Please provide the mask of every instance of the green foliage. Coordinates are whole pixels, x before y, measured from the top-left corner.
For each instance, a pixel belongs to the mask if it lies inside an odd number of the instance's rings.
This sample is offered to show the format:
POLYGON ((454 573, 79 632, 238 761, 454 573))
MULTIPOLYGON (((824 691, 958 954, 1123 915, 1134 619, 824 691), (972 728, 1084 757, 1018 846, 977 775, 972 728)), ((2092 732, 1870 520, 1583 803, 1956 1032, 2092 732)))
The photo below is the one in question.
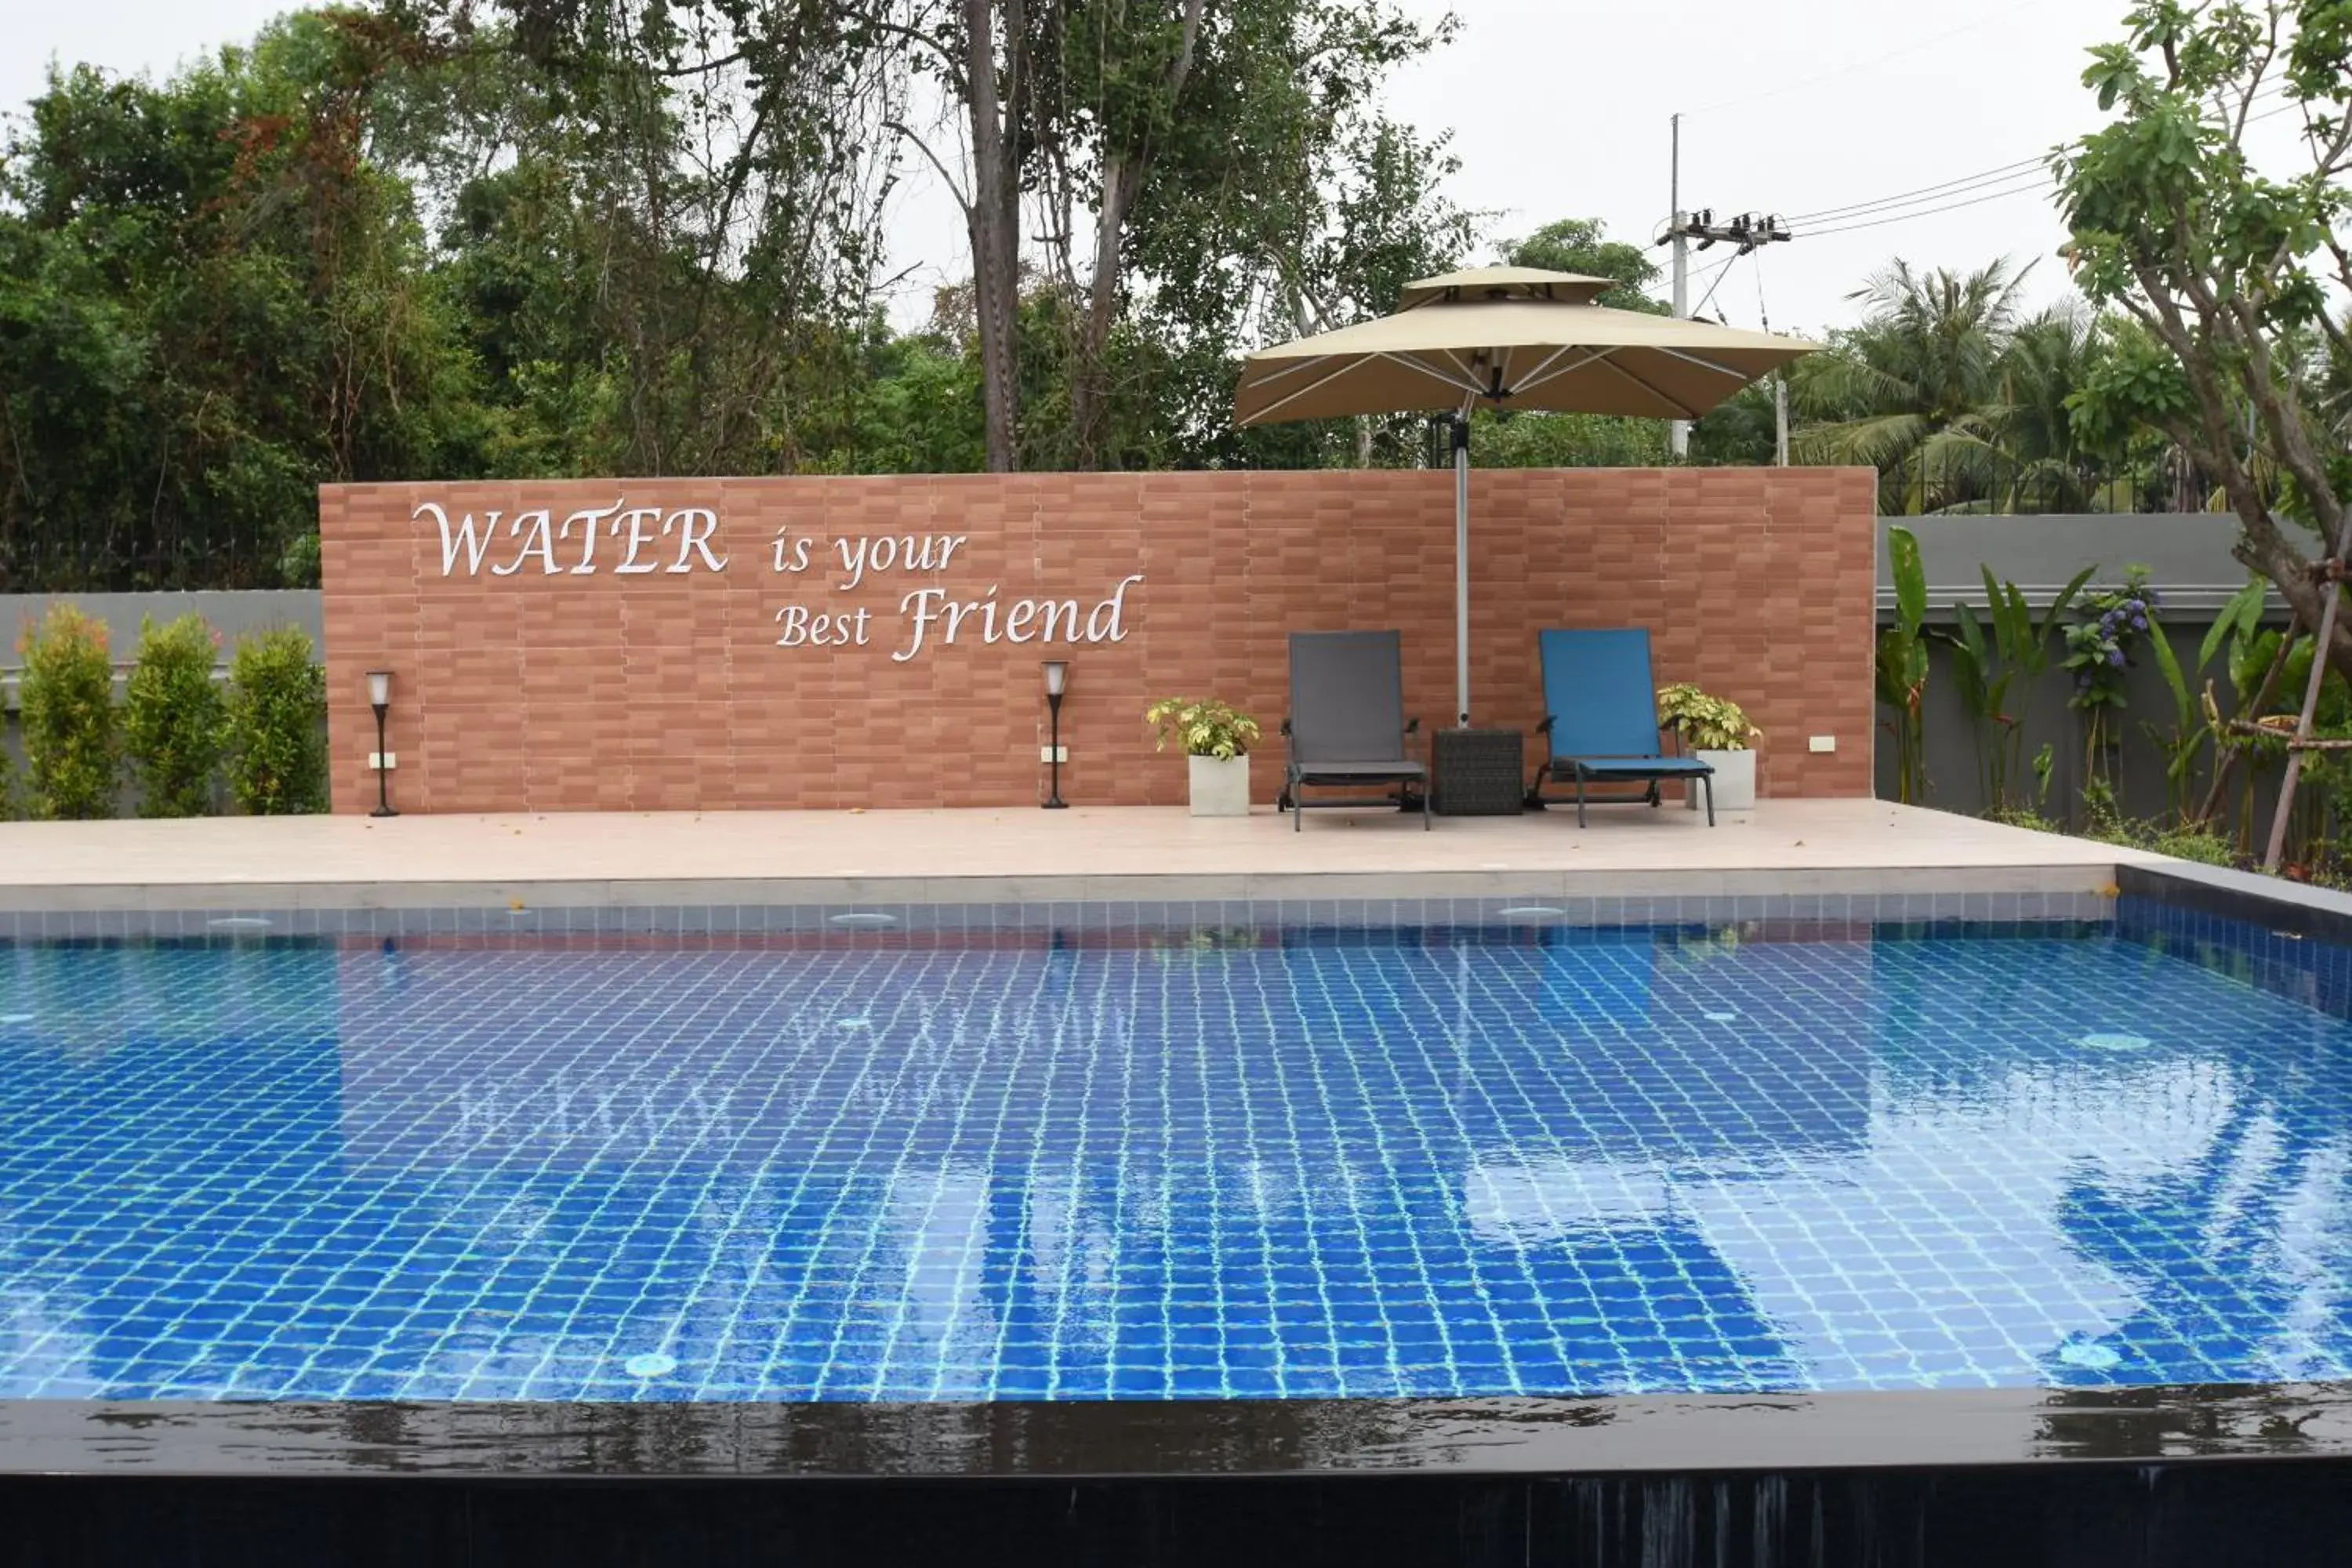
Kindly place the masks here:
POLYGON ((1989 567, 1980 564, 1991 635, 1967 604, 1953 606, 1958 627, 1953 661, 1956 691, 1971 720, 1988 801, 1996 809, 2007 808, 2021 759, 2022 719, 2008 711, 2010 693, 2021 680, 2028 690, 2048 667, 2052 633, 2095 568, 2084 568, 2061 590, 2037 621, 2021 591, 2012 583, 1997 582, 1989 567))
POLYGON ((1832 333, 1827 352, 1801 360, 1791 372, 1792 454, 1799 461, 1866 465, 1881 470, 1881 512, 1891 515, 1998 510, 2026 511, 2084 510, 2096 487, 2095 465, 2074 434, 2067 400, 2086 371, 2095 343, 2085 316, 2063 307, 2024 317, 2018 302, 2025 274, 1999 260, 1975 272, 1919 271, 1899 259, 1853 296, 1865 306, 1861 326, 1832 333))
POLYGON ((142 621, 141 643, 128 684, 123 711, 125 749, 134 778, 142 789, 141 815, 152 818, 200 816, 211 807, 213 782, 226 744, 226 702, 213 677, 218 656, 219 638, 200 615, 188 614, 159 628, 151 618, 142 621))
POLYGON ((1165 750, 1171 739, 1182 746, 1187 754, 1229 760, 1245 754, 1262 734, 1257 721, 1220 700, 1171 698, 1157 702, 1145 711, 1144 721, 1157 731, 1156 750, 1165 750))
POLYGON ((1924 627, 1927 584, 1916 534, 1897 525, 1888 530, 1888 547, 1897 598, 1896 624, 1879 633, 1874 669, 1875 694, 1879 704, 1893 710, 1891 725, 1896 734, 1898 799, 1906 804, 1922 803, 1926 795, 1924 704, 1930 658, 1924 627))
POLYGON ((275 586, 280 552, 315 520, 318 483, 382 476, 427 478, 459 470, 448 421, 470 373, 427 264, 406 184, 368 156, 369 102, 399 56, 392 33, 354 12, 318 12, 273 24, 250 48, 228 48, 165 84, 109 79, 86 66, 53 77, 0 162, 0 386, 8 387, 8 441, 0 442, 0 587, 275 586))
POLYGON ((1606 225, 1600 219, 1567 218, 1549 223, 1524 239, 1505 241, 1499 249, 1507 264, 1614 279, 1613 286, 1596 300, 1605 307, 1660 315, 1670 314, 1670 307, 1646 291, 1659 279, 1661 268, 1643 247, 1606 238, 1606 225))
POLYGON ((1762 737, 1738 704, 1708 695, 1694 685, 1680 683, 1661 688, 1655 695, 1661 726, 1676 733, 1686 746, 1695 751, 1745 751, 1762 737))
POLYGON ((292 815, 326 810, 326 764, 323 678, 310 637, 298 628, 287 627, 250 636, 239 641, 233 658, 228 705, 228 778, 238 809, 252 815, 292 815))
POLYGON ((2223 837, 2202 829, 2183 828, 2156 833, 2146 846, 2157 853, 2185 860, 2215 866, 2228 867, 2236 864, 2238 857, 2234 847, 2223 837))
POLYGON ((2224 732, 2218 708, 2212 700, 2210 682, 2196 689, 2206 670, 2226 642, 2252 635, 2264 608, 2267 584, 2263 578, 2252 578, 2227 602, 2201 643, 2194 667, 2184 672, 2151 607, 2149 645, 2174 708, 2168 728, 2142 721, 2165 758, 2168 795, 2174 819, 2185 830, 2196 830, 2198 809, 2192 803, 2197 762, 2209 741, 2218 742, 2224 732))
POLYGON ((2147 584, 2146 567, 2127 566, 2124 584, 2085 595, 2076 623, 2067 628, 2064 668, 2072 672, 2074 687, 2067 702, 2085 715, 2085 780, 2104 780, 2106 770, 2106 753, 2113 738, 2111 721, 2126 704, 2125 686, 2134 650, 2149 638, 2156 624, 2157 595, 2147 584))
POLYGON ((278 572, 281 586, 290 589, 315 589, 320 586, 320 546, 318 533, 314 531, 299 534, 289 542, 279 558, 278 572))
POLYGON ((112 695, 113 670, 105 626, 69 604, 59 603, 20 644, 23 669, 19 692, 21 734, 27 764, 31 815, 44 819, 89 819, 113 816, 121 766, 120 721, 112 695))
POLYGON ((2352 464, 2330 391, 2352 363, 2352 337, 2335 317, 2352 279, 2352 255, 2340 239, 2352 213, 2352 16, 2340 0, 2269 0, 2260 5, 2142 0, 2127 12, 2124 37, 2095 47, 2083 78, 2109 122, 2051 157, 2070 235, 2067 256, 2076 287, 2132 323, 2114 333, 2108 363, 2082 386, 2073 406, 2077 430, 2109 444, 2147 427, 2160 432, 2236 514, 2243 535, 2237 553, 2315 626, 2317 595, 2305 570, 2307 546, 2281 529, 2283 516, 2307 525, 2335 549, 2347 536, 2352 464), (2280 151, 2248 142, 2251 124, 2294 113, 2300 132, 2280 151))

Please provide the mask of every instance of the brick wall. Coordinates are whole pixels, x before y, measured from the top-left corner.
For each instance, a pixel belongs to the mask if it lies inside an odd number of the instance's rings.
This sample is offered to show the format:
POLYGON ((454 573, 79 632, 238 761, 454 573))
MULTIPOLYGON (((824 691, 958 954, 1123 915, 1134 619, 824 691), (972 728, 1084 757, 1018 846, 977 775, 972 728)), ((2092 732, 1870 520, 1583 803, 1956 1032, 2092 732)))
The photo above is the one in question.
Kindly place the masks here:
MULTIPOLYGON (((1452 478, 1440 471, 588 481, 326 487, 320 500, 335 809, 360 812, 374 802, 364 671, 392 669, 395 803, 411 812, 962 806, 1030 803, 1044 796, 1041 658, 1070 659, 1063 794, 1079 804, 1181 804, 1186 788, 1182 758, 1154 753, 1139 713, 1160 694, 1216 694, 1257 715, 1269 730, 1252 790, 1269 800, 1277 784, 1287 630, 1394 627, 1404 633, 1408 709, 1431 728, 1450 719, 1454 683, 1452 478), (852 589, 834 540, 961 538, 945 569, 875 571, 852 589), (1016 600, 1073 600, 1107 639, 1114 588, 1137 574, 1118 606, 1118 641, 1039 644, 1038 619, 1010 621, 1016 600), (908 595, 927 587, 977 605, 993 585, 1000 620, 993 645, 971 609, 950 645, 934 624, 911 658, 908 595), (778 647, 790 607, 866 619, 864 647, 778 647), (621 501, 646 537, 625 575, 626 519, 570 516, 621 501), (471 571, 461 521, 482 529, 499 521, 471 571), (788 567, 806 541, 806 571, 774 570, 780 530, 788 567), (448 573, 436 506, 448 518, 457 558, 448 573), (719 571, 684 540, 704 529, 719 571)), ((1648 626, 1661 682, 1687 679, 1742 703, 1765 731, 1759 785, 1766 795, 1863 796, 1870 794, 1874 488, 1866 469, 1479 471, 1471 482, 1474 719, 1531 730, 1541 715, 1534 635, 1542 626, 1648 626), (1812 734, 1836 735, 1834 753, 1809 753, 1812 734)))

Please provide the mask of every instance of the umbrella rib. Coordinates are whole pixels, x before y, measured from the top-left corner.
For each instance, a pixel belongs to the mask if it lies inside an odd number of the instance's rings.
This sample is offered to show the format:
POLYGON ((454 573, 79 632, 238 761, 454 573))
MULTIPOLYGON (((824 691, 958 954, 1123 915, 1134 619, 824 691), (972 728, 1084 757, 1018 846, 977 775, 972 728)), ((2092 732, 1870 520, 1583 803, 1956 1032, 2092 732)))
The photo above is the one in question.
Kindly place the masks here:
POLYGON ((1738 381, 1744 384, 1752 379, 1749 375, 1711 361, 1679 350, 1661 346, 1657 351, 1670 357, 1738 381))
POLYGON ((1443 371, 1402 352, 1381 352, 1377 357, 1402 364, 1433 379, 1440 381, 1457 390, 1465 390, 1475 395, 1482 395, 1483 390, 1460 363, 1454 350, 1438 351, 1443 353, 1459 374, 1458 378, 1450 378, 1443 371))
POLYGON ((1291 361, 1278 369, 1270 371, 1257 377, 1252 384, 1263 387, 1305 371, 1311 371, 1328 363, 1332 356, 1326 354, 1319 354, 1291 361))
MULTIPOLYGON (((1277 411, 1340 378, 1365 360, 1355 356, 1327 356, 1340 359, 1336 368, 1291 392, 1253 415, 1246 423, 1256 424, 1271 418, 1277 411)), ((1365 357, 1389 361, 1441 382, 1448 380, 1443 374, 1410 357, 1391 353, 1382 352, 1365 357)), ((1318 359, 1308 363, 1320 365, 1326 360, 1318 359)))
POLYGON ((1604 357, 1598 362, 1603 368, 1620 374, 1677 410, 1682 417, 1696 420, 1703 416, 1701 411, 1694 409, 1682 400, 1668 394, 1653 384, 1612 360, 1604 357))
POLYGON ((1596 362, 1604 360, 1616 352, 1614 347, 1587 352, 1584 358, 1545 374, 1548 368, 1563 354, 1573 352, 1572 346, 1564 346, 1547 358, 1542 364, 1514 390, 1518 394, 1524 394, 1561 376, 1570 374, 1596 362))
POLYGON ((1520 393, 1550 378, 1543 374, 1563 355, 1575 351, 1577 345, 1562 344, 1555 349, 1528 372, 1527 377, 1511 389, 1516 393, 1520 393))
MULTIPOLYGON (((1342 359, 1336 368, 1269 405, 1252 416, 1248 423, 1255 424, 1270 418, 1276 412, 1287 405, 1318 390, 1347 374, 1357 362, 1351 359, 1342 359)), ((1325 362, 1321 358, 1309 363, 1319 365, 1325 362)))

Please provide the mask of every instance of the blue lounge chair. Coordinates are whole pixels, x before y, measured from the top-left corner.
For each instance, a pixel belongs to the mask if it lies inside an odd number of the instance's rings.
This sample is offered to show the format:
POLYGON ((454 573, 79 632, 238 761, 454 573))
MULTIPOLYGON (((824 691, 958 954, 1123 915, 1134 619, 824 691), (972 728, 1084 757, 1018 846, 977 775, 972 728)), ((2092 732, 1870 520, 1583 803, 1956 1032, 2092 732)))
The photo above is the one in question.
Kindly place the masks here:
POLYGON ((1574 780, 1580 827, 1585 825, 1588 784, 1648 782, 1647 805, 1657 806, 1662 779, 1697 779, 1704 792, 1709 826, 1715 826, 1711 764, 1661 750, 1648 631, 1639 628, 1595 630, 1544 630, 1538 634, 1547 715, 1538 728, 1549 740, 1549 760, 1538 771, 1529 804, 1541 805, 1544 779, 1574 780))
POLYGON ((1358 795, 1340 800, 1306 801, 1301 789, 1308 785, 1354 789, 1379 784, 1397 785, 1397 794, 1383 798, 1421 811, 1425 830, 1429 825, 1425 764, 1409 755, 1409 737, 1418 731, 1419 721, 1404 718, 1400 633, 1392 630, 1371 632, 1294 632, 1289 637, 1291 710, 1281 725, 1288 750, 1284 789, 1277 805, 1294 812, 1294 830, 1302 827, 1304 812, 1311 807, 1354 807, 1384 803, 1358 795))

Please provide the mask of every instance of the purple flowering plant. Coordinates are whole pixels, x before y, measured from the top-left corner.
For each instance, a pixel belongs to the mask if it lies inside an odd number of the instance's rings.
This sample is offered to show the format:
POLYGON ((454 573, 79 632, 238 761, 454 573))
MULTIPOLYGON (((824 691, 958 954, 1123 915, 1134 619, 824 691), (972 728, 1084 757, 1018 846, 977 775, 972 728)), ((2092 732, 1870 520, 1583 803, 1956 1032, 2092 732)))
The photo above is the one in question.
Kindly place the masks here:
POLYGON ((2124 689, 2128 671, 2137 663, 2135 656, 2158 623, 2158 595, 2147 583, 2146 567, 2128 567, 2123 585, 2093 591, 2079 601, 2076 622, 2066 629, 2064 667, 2074 678, 2069 705, 2086 711, 2095 722, 2108 710, 2121 708, 2126 702, 2124 689))

